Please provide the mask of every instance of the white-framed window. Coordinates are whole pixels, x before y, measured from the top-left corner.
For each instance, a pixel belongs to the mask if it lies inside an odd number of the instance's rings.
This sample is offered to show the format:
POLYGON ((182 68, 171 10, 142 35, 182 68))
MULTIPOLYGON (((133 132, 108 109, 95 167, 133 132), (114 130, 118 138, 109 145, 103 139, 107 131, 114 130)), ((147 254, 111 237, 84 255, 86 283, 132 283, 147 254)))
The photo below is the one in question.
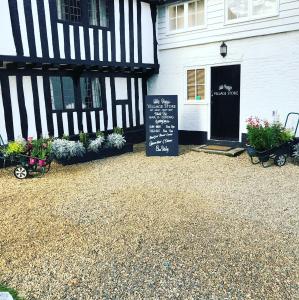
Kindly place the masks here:
POLYGON ((205 68, 195 68, 191 69, 187 69, 187 80, 186 84, 187 88, 186 87, 187 95, 187 103, 189 102, 193 103, 199 101, 204 101, 205 99, 206 81, 205 79, 206 75, 205 68))
POLYGON ((232 23, 241 21, 245 21, 255 19, 269 17, 278 15, 279 11, 279 0, 225 0, 226 12, 226 23, 232 23))
POLYGON ((168 24, 169 32, 173 32, 189 30, 200 28, 204 27, 206 23, 206 0, 195 0, 197 1, 192 1, 181 3, 176 4, 168 7, 168 24))

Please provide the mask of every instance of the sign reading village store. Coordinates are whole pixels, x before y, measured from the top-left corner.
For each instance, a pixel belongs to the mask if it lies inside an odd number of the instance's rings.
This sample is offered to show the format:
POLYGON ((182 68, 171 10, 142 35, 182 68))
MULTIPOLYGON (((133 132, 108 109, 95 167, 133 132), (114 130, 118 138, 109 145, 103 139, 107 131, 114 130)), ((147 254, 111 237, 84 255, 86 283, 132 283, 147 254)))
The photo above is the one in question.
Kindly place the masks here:
POLYGON ((233 87, 229 85, 223 84, 218 87, 218 91, 214 91, 213 94, 215 96, 237 96, 239 95, 239 91, 237 90, 233 90, 233 87))
POLYGON ((177 96, 146 96, 146 143, 146 152, 147 156, 177 156, 179 151, 178 142, 178 103, 177 96))

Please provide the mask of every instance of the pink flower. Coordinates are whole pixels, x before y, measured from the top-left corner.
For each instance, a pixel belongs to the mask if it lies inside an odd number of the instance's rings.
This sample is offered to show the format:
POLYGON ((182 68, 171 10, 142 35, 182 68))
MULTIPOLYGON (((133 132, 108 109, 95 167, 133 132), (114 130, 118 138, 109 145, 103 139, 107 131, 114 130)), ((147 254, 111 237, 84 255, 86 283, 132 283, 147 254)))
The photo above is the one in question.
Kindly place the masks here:
POLYGON ((33 141, 33 137, 28 137, 27 141, 30 143, 33 141))

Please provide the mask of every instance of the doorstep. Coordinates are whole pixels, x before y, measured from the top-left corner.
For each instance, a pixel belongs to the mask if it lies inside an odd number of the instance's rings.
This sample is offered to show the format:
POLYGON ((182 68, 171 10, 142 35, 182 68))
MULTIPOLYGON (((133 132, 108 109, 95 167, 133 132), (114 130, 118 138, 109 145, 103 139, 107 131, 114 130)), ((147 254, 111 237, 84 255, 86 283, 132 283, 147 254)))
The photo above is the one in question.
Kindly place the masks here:
POLYGON ((235 147, 224 147, 222 148, 218 146, 220 145, 200 145, 202 146, 197 146, 190 149, 193 151, 198 152, 202 152, 212 154, 216 154, 223 155, 231 157, 235 157, 243 153, 246 150, 243 148, 239 147, 233 148, 235 147))

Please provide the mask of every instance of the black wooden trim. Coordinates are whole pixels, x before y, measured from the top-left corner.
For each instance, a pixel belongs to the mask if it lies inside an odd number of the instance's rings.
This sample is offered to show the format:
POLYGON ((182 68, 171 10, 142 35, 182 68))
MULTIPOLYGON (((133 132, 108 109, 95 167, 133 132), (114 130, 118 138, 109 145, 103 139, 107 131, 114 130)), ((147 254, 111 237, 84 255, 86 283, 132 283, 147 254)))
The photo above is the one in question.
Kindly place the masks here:
POLYGON ((34 27, 33 23, 32 8, 31 1, 24 0, 24 5, 26 24, 27 32, 29 48, 31 57, 35 57, 37 56, 35 40, 34 27))
POLYGON ((37 82, 37 77, 35 76, 31 76, 32 87, 33 97, 34 111, 36 127, 37 136, 38 138, 42 136, 42 129, 40 112, 40 108, 38 91, 37 82))
POLYGON ((75 106, 77 110, 78 127, 79 131, 79 132, 83 132, 83 122, 82 107, 81 92, 80 81, 80 77, 75 77, 77 78, 74 78, 75 98, 75 106))
POLYGON ((128 101, 129 119, 130 127, 132 126, 133 128, 133 114, 132 93, 131 79, 129 76, 127 79, 127 89, 128 101))
POLYGON ((137 0, 137 27, 138 45, 138 63, 142 64, 142 41, 141 20, 141 0, 137 0))
POLYGON ((67 113, 68 123, 69 134, 70 136, 74 135, 74 123, 73 116, 73 112, 69 112, 67 113))
POLYGON ((135 97, 135 103, 136 119, 136 126, 140 126, 140 120, 139 103, 139 82, 138 78, 134 78, 135 97))
POLYGON ((142 98, 143 104, 143 120, 145 123, 145 98, 147 94, 147 78, 142 78, 142 90, 143 100, 142 98))
MULTIPOLYGON (((50 16, 51 23, 52 37, 53 43, 52 41, 53 47, 53 51, 55 60, 60 58, 59 45, 58 32, 57 28, 57 24, 56 19, 57 21, 57 15, 56 0, 49 0, 50 16)), ((29 2, 31 1, 27 1, 25 2, 29 2)))
MULTIPOLYGON (((90 55, 90 44, 89 33, 89 29, 88 27, 84 27, 83 29, 84 33, 84 39, 85 55, 85 60, 90 61, 91 56, 90 55)), ((87 4, 87 1, 86 2, 87 4)))
POLYGON ((122 127, 123 129, 127 128, 126 117, 126 105, 121 105, 122 117, 122 127))
POLYGON ((5 122, 7 137, 8 141, 10 141, 14 140, 14 129, 12 110, 9 81, 7 76, 1 76, 0 78, 1 82, 1 86, 3 102, 4 114, 5 118, 5 122))
POLYGON ((28 137, 28 124, 27 111, 25 103, 24 95, 23 82, 23 78, 20 74, 16 76, 17 90, 18 101, 20 116, 21 126, 22 134, 23 138, 27 139, 28 137))
MULTIPOLYGON (((106 88, 105 81, 105 77, 101 77, 103 78, 100 78, 101 86, 102 106, 103 108, 104 126, 104 130, 106 131, 108 127, 108 112, 107 101, 106 88)), ((100 125, 99 128, 100 130, 100 125)))
MULTIPOLYGON (((16 49, 16 52, 18 56, 23 56, 24 54, 21 36, 20 26, 18 9, 16 0, 10 0, 9 2, 8 0, 9 6, 11 21, 13 36, 16 49)), ((2 28, 2 30, 5 30, 5 28, 2 28)))
POLYGON ((93 30, 94 46, 94 58, 95 62, 99 61, 99 33, 98 29, 94 29, 96 30, 93 30))
POLYGON ((92 131, 92 126, 91 113, 90 111, 86 111, 85 114, 86 114, 87 130, 90 134, 92 131))
POLYGON ((54 129, 53 122, 52 109, 51 98, 50 89, 50 85, 49 76, 45 75, 44 77, 43 75, 43 81, 44 95, 46 111, 47 125, 49 136, 54 136, 54 129))
POLYGON ((70 32, 69 25, 64 24, 63 26, 64 40, 64 47, 65 57, 66 59, 70 59, 71 58, 70 41, 70 32))
POLYGON ((56 114, 57 118, 58 135, 60 137, 62 137, 64 134, 63 121, 62 114, 61 112, 57 112, 56 114))
POLYGON ((154 50, 154 63, 157 64, 158 64, 157 45, 158 47, 157 38, 156 26, 157 16, 157 6, 154 4, 152 4, 150 5, 151 9, 152 23, 153 29, 154 45, 153 44, 154 50))
POLYGON ((120 39, 121 57, 121 61, 124 62, 126 61, 126 53, 125 28, 125 24, 124 7, 124 0, 119 0, 119 4, 120 22, 120 29, 119 27, 120 33, 120 39))
POLYGON ((47 35, 46 24, 45 9, 44 5, 44 1, 36 1, 37 3, 38 15, 40 34, 41 44, 42 50, 42 54, 43 58, 49 58, 49 48, 47 35))
POLYGON ((130 62, 133 63, 134 63, 134 28, 133 8, 133 0, 128 0, 129 2, 129 29, 130 53, 130 62))
POLYGON ((116 105, 116 101, 115 84, 115 78, 113 77, 114 78, 110 78, 111 90, 111 94, 112 110, 113 126, 113 128, 117 126, 117 120, 116 105))
POLYGON ((75 59, 77 60, 81 60, 80 45, 80 44, 79 27, 77 26, 72 27, 74 28, 74 38, 75 54, 75 59))
POLYGON ((108 61, 108 46, 107 31, 102 31, 102 40, 103 48, 102 46, 103 50, 103 61, 106 62, 108 61))
POLYGON ((116 51, 115 34, 115 14, 114 5, 114 1, 109 1, 109 13, 110 23, 109 23, 111 31, 111 58, 113 62, 116 61, 116 51))

